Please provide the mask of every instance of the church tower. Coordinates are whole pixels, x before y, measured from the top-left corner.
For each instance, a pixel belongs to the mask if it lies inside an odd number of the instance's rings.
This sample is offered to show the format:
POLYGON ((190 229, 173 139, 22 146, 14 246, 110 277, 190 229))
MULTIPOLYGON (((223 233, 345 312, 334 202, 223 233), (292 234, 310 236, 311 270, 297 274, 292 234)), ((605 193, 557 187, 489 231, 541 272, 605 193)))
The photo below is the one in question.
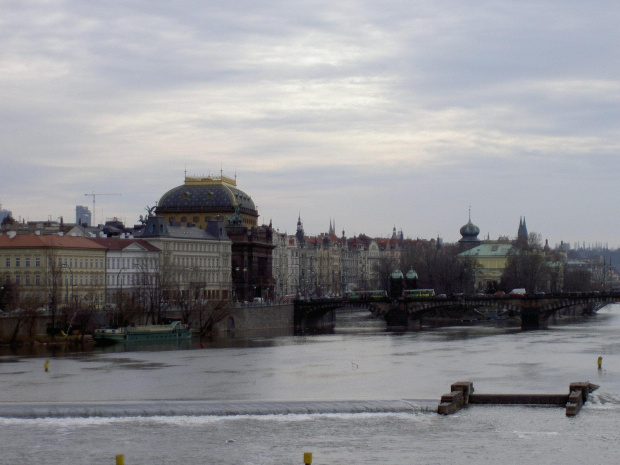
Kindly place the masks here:
POLYGON ((520 217, 520 221, 517 236, 517 241, 520 242, 527 243, 528 239, 528 232, 526 224, 525 217, 520 217))
POLYGON ((330 217, 330 222, 328 234, 331 236, 336 234, 335 218, 332 224, 332 220, 330 217))
POLYGON ((305 245, 305 237, 302 223, 299 214, 297 225, 296 237, 299 246, 302 247, 305 245))

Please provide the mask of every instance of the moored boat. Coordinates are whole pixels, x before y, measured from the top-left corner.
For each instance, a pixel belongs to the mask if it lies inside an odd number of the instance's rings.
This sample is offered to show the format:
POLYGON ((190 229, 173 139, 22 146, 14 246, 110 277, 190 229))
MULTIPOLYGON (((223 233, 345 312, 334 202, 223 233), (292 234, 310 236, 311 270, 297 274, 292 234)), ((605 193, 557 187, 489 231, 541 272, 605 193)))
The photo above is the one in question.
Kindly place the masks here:
POLYGON ((113 328, 106 328, 96 329, 93 334, 94 341, 99 344, 112 344, 120 342, 138 342, 161 341, 187 339, 191 337, 191 334, 189 326, 178 321, 174 321, 168 325, 148 325, 130 326, 123 328, 111 329, 113 328))

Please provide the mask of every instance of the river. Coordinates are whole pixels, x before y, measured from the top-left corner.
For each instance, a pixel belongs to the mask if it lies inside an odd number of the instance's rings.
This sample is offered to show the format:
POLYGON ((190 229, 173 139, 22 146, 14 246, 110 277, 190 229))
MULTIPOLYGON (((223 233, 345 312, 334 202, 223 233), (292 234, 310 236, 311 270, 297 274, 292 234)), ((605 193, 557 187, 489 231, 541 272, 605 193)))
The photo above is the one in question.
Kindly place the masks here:
POLYGON ((116 348, 55 356, 0 355, 0 464, 114 464, 116 454, 124 454, 126 464, 302 464, 304 451, 313 453, 313 464, 520 464, 617 464, 620 450, 620 305, 609 305, 592 318, 565 323, 560 320, 544 331, 522 332, 513 327, 477 326, 426 329, 420 332, 387 333, 380 322, 369 319, 365 311, 338 315, 335 333, 309 336, 273 335, 221 340, 199 346, 197 342, 175 351, 152 346, 135 350, 116 348), (567 418, 563 408, 520 406, 472 406, 448 417, 435 414, 439 398, 458 380, 473 381, 476 392, 501 393, 566 393, 570 382, 587 381, 600 385, 577 417, 567 418), (44 372, 45 358, 50 357, 50 372, 44 372), (597 357, 603 356, 603 369, 597 369, 597 357))

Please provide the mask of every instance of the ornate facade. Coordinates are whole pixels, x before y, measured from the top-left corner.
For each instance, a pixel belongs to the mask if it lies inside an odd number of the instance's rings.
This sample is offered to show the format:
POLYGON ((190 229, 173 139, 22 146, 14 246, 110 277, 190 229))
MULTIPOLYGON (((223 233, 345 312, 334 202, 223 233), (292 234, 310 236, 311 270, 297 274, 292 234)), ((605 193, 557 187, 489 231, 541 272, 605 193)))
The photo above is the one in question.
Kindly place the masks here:
POLYGON ((219 262, 227 265, 226 278, 231 284, 230 298, 236 301, 250 301, 258 297, 266 300, 273 296, 276 283, 272 275, 272 251, 274 247, 271 226, 258 226, 259 215, 251 196, 237 188, 237 180, 221 175, 217 177, 213 176, 199 177, 185 177, 185 183, 170 190, 162 196, 156 207, 157 216, 163 218, 164 224, 204 229, 215 220, 221 224, 230 243, 230 255, 219 262))

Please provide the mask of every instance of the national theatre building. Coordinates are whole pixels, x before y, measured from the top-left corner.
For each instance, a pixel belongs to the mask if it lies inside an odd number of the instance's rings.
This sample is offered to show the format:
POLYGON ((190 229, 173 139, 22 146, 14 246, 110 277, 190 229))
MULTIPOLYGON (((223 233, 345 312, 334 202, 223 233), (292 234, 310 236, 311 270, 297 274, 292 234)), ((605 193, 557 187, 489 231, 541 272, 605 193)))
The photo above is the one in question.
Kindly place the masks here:
POLYGON ((273 282, 271 266, 273 245, 271 227, 257 225, 259 214, 251 197, 237 187, 236 179, 221 175, 217 176, 195 177, 185 176, 184 184, 171 189, 160 198, 156 208, 157 217, 162 217, 167 224, 206 229, 209 223, 218 222, 224 227, 226 236, 232 241, 231 266, 231 278, 233 290, 233 299, 239 301, 251 301, 256 297, 266 298, 273 294, 273 282))

